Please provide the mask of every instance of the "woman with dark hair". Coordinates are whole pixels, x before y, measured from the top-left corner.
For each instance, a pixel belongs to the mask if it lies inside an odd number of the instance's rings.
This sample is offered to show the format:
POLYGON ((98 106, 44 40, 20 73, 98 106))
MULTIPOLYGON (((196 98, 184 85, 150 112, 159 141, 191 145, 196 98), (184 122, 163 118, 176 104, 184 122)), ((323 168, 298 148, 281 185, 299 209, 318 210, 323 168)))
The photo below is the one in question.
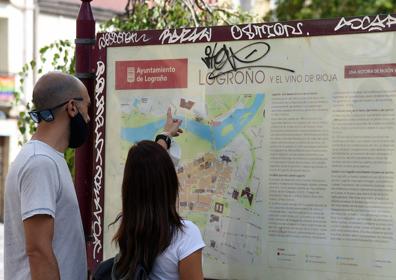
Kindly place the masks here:
MULTIPOLYGON (((176 206, 179 189, 179 183, 173 162, 167 151, 169 146, 166 140, 157 139, 157 142, 147 141, 138 142, 129 150, 124 171, 122 187, 122 213, 119 217, 120 225, 113 239, 119 247, 119 254, 115 257, 112 274, 112 279, 132 279, 137 270, 142 267, 149 273, 149 279, 154 280, 160 279, 203 280, 202 267, 202 249, 205 245, 198 227, 191 222, 183 219, 179 216, 176 206)), ((174 125, 166 135, 178 136, 180 123, 174 125)))

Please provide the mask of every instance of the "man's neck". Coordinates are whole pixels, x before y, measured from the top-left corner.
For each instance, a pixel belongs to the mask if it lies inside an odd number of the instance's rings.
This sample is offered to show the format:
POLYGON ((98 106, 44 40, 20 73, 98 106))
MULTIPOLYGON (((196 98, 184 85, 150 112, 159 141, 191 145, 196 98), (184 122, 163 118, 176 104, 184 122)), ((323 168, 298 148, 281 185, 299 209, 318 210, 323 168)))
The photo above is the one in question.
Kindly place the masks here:
POLYGON ((68 146, 68 136, 66 132, 62 133, 61 134, 61 129, 57 129, 53 128, 39 126, 36 131, 33 135, 31 139, 33 140, 37 140, 45 143, 53 148, 59 152, 64 153, 66 149, 68 146))

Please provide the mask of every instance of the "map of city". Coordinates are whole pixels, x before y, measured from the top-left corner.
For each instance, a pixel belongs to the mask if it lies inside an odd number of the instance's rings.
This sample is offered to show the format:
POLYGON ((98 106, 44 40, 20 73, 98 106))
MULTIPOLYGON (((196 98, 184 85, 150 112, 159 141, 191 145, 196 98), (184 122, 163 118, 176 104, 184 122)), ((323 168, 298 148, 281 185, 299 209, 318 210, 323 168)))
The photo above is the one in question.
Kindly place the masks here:
POLYGON ((179 211, 182 216, 198 225, 202 233, 206 246, 204 253, 206 259, 224 264, 241 263, 248 264, 259 263, 262 256, 263 218, 263 187, 260 179, 263 175, 262 154, 264 137, 265 105, 265 94, 246 94, 244 95, 207 95, 203 97, 192 97, 170 95, 153 97, 130 95, 120 97, 122 122, 121 137, 122 141, 120 162, 125 162, 125 156, 131 144, 144 139, 154 139, 164 126, 166 109, 171 106, 174 117, 181 119, 184 133, 175 139, 182 152, 182 157, 177 167, 181 189, 179 199, 179 211))

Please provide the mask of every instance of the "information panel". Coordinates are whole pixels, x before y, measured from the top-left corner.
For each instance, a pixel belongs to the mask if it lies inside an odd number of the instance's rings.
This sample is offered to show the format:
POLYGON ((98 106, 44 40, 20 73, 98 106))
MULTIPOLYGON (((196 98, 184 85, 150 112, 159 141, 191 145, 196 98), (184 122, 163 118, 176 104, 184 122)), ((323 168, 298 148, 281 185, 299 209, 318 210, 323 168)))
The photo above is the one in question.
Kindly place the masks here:
POLYGON ((206 246, 203 252, 205 277, 219 279, 315 280, 320 279, 354 280, 396 279, 395 205, 396 87, 395 18, 391 15, 383 16, 236 26, 138 32, 103 33, 97 36, 98 53, 95 101, 95 161, 94 246, 92 254, 96 261, 113 256, 116 250, 111 241, 116 227, 107 227, 121 210, 121 186, 124 164, 129 147, 138 140, 154 138, 164 125, 167 108, 171 106, 174 116, 183 120, 184 133, 175 139, 182 151, 177 170, 181 186, 178 211, 185 218, 194 222, 201 230, 206 246))

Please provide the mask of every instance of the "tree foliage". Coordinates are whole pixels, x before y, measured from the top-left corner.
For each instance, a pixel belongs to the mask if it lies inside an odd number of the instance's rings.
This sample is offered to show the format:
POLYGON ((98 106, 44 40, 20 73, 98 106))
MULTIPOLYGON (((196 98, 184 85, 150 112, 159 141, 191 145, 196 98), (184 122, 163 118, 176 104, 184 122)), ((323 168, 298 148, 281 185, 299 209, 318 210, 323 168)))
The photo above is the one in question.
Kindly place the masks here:
POLYGON ((396 0, 325 0, 327 1, 319 0, 275 0, 276 8, 269 13, 266 17, 267 20, 274 21, 283 21, 294 20, 309 19, 332 18, 336 17, 359 16, 381 14, 387 14, 396 12, 396 0))
MULTIPOLYGON (((31 119, 28 112, 32 110, 33 106, 31 102, 25 100, 24 87, 25 82, 28 76, 34 72, 41 74, 47 70, 52 70, 61 71, 67 73, 74 74, 74 67, 75 63, 74 52, 74 47, 69 40, 59 40, 44 47, 39 50, 40 55, 38 61, 33 60, 23 66, 21 70, 18 74, 19 80, 19 89, 14 94, 15 98, 14 105, 21 109, 19 115, 17 125, 22 138, 18 141, 20 146, 28 141, 28 137, 34 133, 36 129, 36 124, 31 119)), ((71 171, 74 172, 73 163, 74 157, 74 153, 72 149, 67 149, 65 153, 65 158, 71 171)))
POLYGON ((151 6, 143 2, 135 2, 126 10, 125 14, 110 20, 102 25, 102 29, 107 30, 123 31, 155 29, 176 28, 219 25, 238 24, 250 22, 255 18, 245 12, 239 11, 233 11, 225 7, 211 7, 203 0, 158 0, 155 5, 151 6))
POLYGON ((14 102, 14 106, 25 107, 19 112, 18 127, 22 137, 19 141, 20 146, 27 141, 27 137, 35 132, 35 125, 31 120, 28 114, 29 111, 33 109, 31 102, 25 100, 24 87, 25 82, 28 76, 35 72, 40 74, 46 69, 55 70, 73 74, 74 72, 74 49, 72 46, 70 41, 66 40, 60 40, 44 47, 39 50, 40 56, 38 61, 33 60, 23 66, 21 70, 18 74, 19 80, 19 89, 14 94, 15 99, 14 102))

